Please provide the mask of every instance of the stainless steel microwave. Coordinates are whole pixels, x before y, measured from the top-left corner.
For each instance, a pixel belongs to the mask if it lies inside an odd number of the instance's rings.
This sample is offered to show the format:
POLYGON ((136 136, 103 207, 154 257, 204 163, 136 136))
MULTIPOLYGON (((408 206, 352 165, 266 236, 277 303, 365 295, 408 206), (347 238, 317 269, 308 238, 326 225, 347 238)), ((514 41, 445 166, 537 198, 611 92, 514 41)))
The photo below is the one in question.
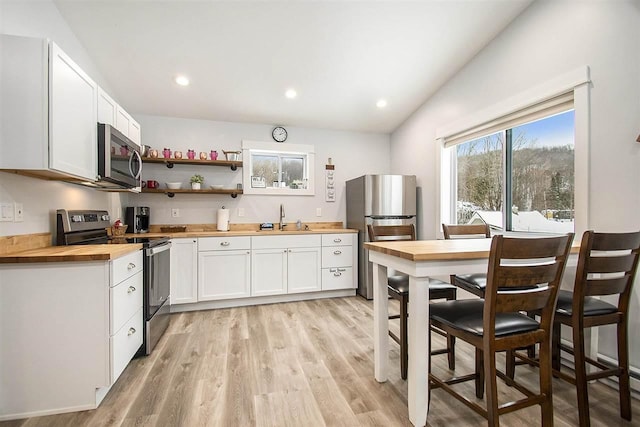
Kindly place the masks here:
POLYGON ((98 123, 98 182, 94 183, 99 187, 107 189, 125 189, 137 187, 141 185, 142 162, 140 154, 140 147, 111 125, 98 123))

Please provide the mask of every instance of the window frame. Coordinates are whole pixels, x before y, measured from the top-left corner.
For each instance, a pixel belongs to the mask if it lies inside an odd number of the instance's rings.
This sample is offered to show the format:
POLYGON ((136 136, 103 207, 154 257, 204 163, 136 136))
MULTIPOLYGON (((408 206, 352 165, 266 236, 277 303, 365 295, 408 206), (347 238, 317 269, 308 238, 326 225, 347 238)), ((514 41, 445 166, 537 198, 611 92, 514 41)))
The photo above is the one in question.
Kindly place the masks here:
MULTIPOLYGON (((580 235, 589 228, 589 188, 590 104, 590 72, 588 66, 584 66, 550 80, 500 102, 442 128, 436 129, 436 178, 438 182, 436 188, 438 205, 435 218, 438 237, 442 238, 441 223, 456 223, 455 210, 456 191, 455 164, 452 159, 455 154, 455 146, 445 148, 445 141, 447 137, 507 115, 567 92, 573 91, 574 127, 574 181, 574 202, 575 216, 574 229, 576 235, 580 235)), ((509 231, 508 233, 524 234, 524 231, 509 231)), ((506 216, 503 211, 503 221, 506 216)))
POLYGON ((288 144, 243 140, 242 147, 244 163, 243 168, 243 194, 278 195, 295 195, 299 196, 304 195, 315 195, 315 181, 314 176, 315 154, 315 149, 313 145, 297 144, 288 144), (251 187, 251 176, 253 168, 253 155, 273 155, 279 157, 279 169, 278 174, 281 178, 282 168, 282 157, 303 157, 303 179, 307 179, 307 189, 279 188, 273 187, 257 188, 251 187))

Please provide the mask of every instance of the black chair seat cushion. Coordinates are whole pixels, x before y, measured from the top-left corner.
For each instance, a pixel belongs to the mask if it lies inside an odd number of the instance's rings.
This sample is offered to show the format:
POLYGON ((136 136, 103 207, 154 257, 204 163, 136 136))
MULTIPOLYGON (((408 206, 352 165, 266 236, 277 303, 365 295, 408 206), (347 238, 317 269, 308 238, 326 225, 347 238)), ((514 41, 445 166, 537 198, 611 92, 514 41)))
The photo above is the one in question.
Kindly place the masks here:
MULTIPOLYGON (((586 316, 592 316, 603 315, 617 312, 618 308, 610 303, 591 297, 585 297, 584 314, 586 316)), ((558 293, 558 299, 556 311, 557 313, 569 316, 572 315, 573 292, 561 290, 558 293)))
MULTIPOLYGON (((483 336, 483 318, 484 300, 480 299, 471 299, 467 300, 458 300, 430 304, 430 318, 438 321, 442 323, 478 336, 483 336)), ((539 323, 535 320, 523 314, 517 313, 496 313, 496 337, 500 337, 533 331, 539 328, 539 323)))
POLYGON ((465 287, 477 289, 483 293, 486 287, 487 277, 486 273, 476 273, 478 274, 455 275, 455 281, 460 283, 459 287, 465 287))
MULTIPOLYGON (((395 275, 388 278, 388 290, 397 294, 409 294, 409 276, 405 275, 395 275)), ((433 291, 450 290, 454 290, 457 288, 450 284, 436 279, 430 278, 429 289, 433 291)))

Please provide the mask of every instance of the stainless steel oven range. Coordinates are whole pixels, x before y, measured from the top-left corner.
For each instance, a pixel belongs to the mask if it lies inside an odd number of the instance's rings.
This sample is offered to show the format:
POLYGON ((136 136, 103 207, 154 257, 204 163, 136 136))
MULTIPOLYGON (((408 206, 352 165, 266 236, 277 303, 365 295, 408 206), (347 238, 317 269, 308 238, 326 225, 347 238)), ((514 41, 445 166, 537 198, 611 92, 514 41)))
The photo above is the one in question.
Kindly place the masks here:
POLYGON ((143 344, 136 356, 149 355, 162 336, 169 325, 170 302, 170 250, 171 244, 168 238, 164 237, 155 238, 151 237, 115 239, 110 239, 106 231, 111 225, 108 211, 92 210, 69 210, 59 209, 56 216, 57 230, 56 240, 58 245, 112 244, 129 243, 139 243, 143 245, 144 257, 143 277, 144 289, 143 293, 144 333, 143 344))

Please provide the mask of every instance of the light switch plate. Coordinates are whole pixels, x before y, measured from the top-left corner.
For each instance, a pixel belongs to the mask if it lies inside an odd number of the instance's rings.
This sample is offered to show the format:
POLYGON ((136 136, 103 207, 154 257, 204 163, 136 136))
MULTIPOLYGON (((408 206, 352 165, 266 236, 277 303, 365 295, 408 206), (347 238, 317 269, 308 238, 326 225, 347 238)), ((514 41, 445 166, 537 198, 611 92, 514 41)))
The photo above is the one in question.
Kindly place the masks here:
POLYGON ((5 222, 12 222, 14 219, 14 208, 13 203, 0 203, 0 221, 5 222))
POLYGON ((322 208, 316 208, 316 215, 317 217, 321 217, 322 215, 322 208))
POLYGON ((21 203, 15 202, 14 205, 14 221, 17 222, 23 222, 24 220, 23 204, 21 203))
POLYGON ((245 216, 245 212, 244 208, 238 208, 238 217, 243 217, 245 216))

